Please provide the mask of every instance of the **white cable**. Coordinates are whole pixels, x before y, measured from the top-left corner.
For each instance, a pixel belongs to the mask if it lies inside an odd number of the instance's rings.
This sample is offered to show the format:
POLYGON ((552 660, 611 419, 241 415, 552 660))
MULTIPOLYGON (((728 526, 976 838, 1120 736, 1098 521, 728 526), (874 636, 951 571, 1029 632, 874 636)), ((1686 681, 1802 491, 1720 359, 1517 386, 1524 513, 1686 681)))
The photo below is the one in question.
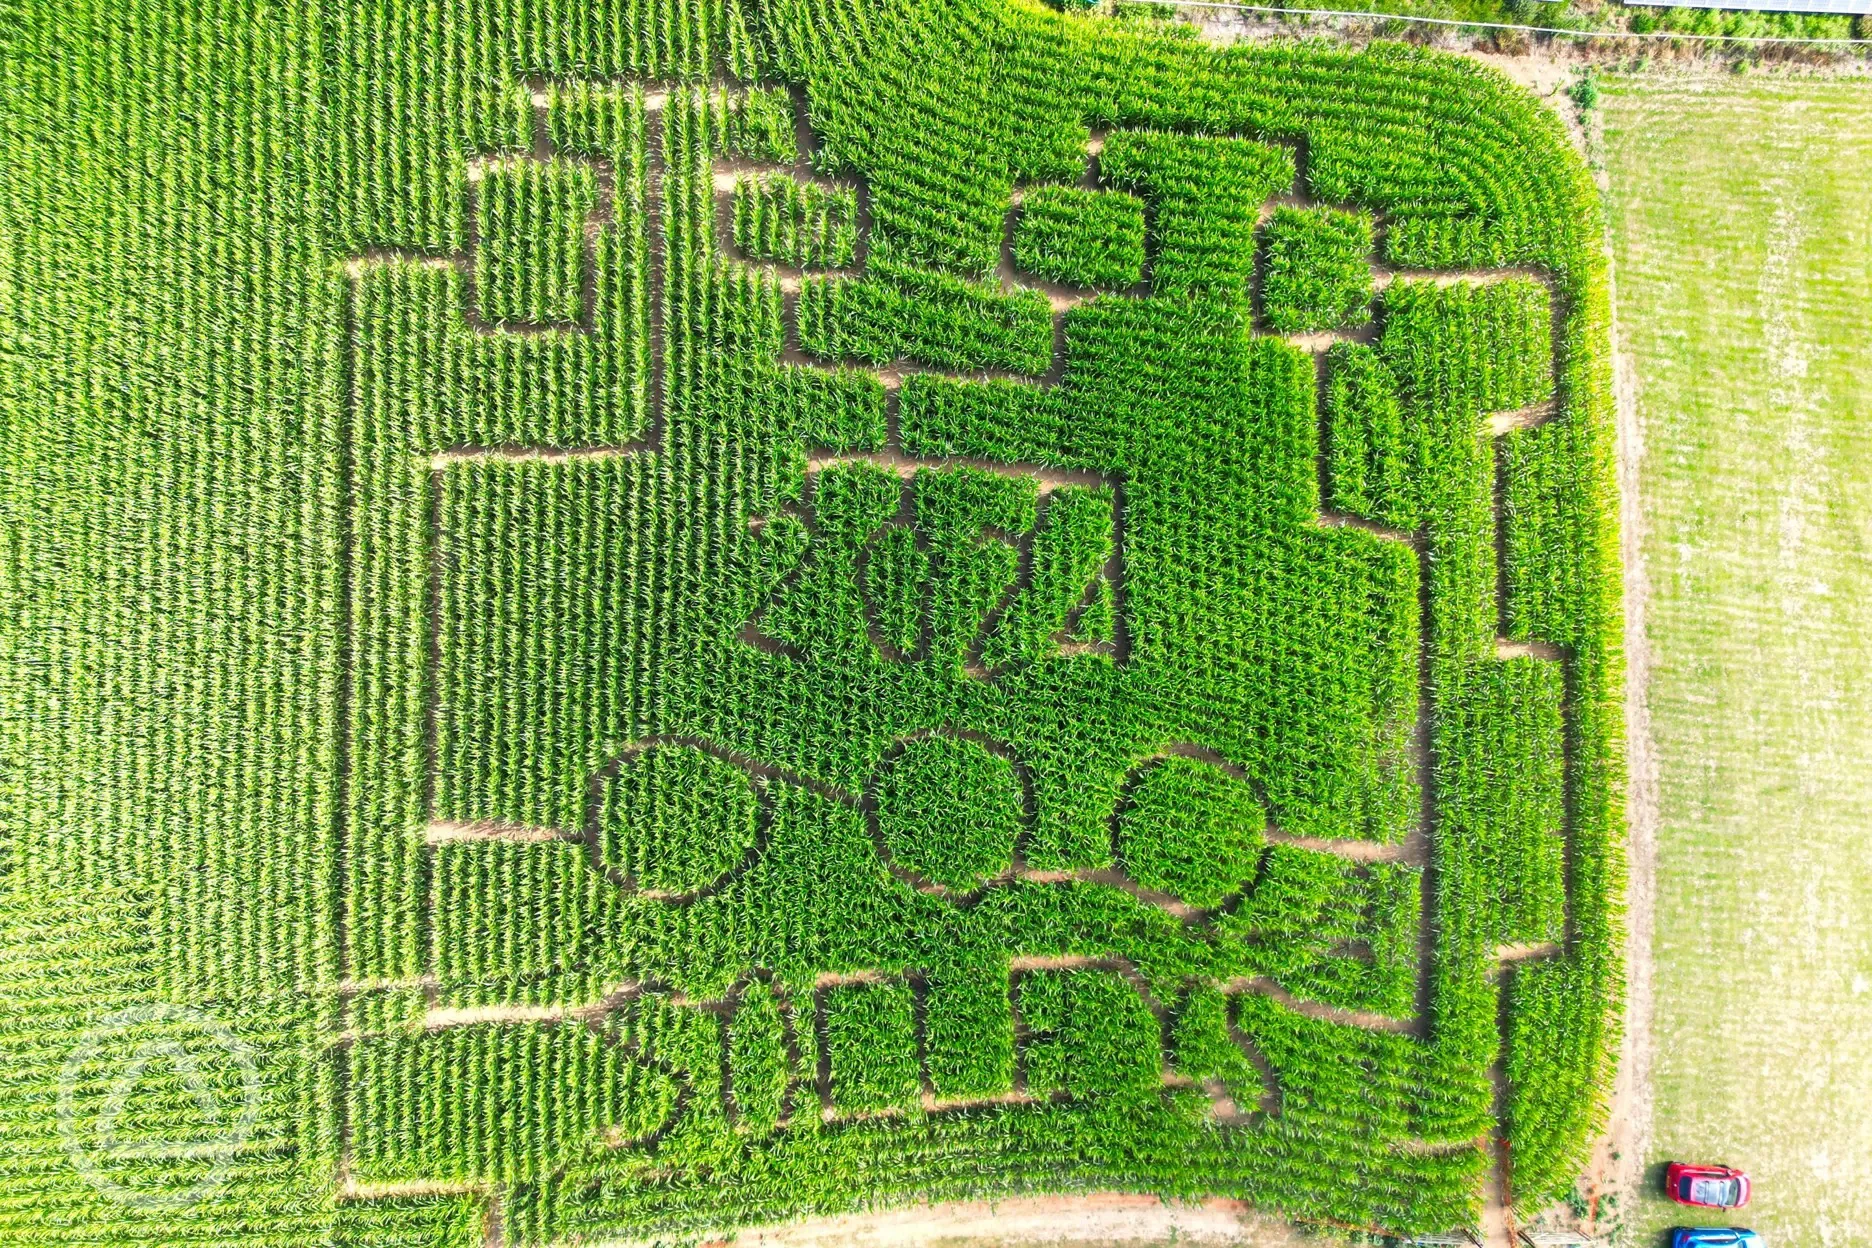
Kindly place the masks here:
MULTIPOLYGON (((1224 3, 1213 0, 1115 0, 1116 3, 1152 6, 1167 4, 1180 8, 1199 8, 1303 16, 1323 16, 1411 22, 1441 26, 1508 30, 1564 36, 1580 39, 1609 38, 1662 39, 1767 44, 1824 44, 1869 45, 1872 39, 1719 35, 1662 31, 1583 31, 1479 21, 1469 21, 1370 11, 1352 11, 1292 8, 1224 3)), ((1841 14, 1808 14, 1805 16, 1854 16, 1841 14)))

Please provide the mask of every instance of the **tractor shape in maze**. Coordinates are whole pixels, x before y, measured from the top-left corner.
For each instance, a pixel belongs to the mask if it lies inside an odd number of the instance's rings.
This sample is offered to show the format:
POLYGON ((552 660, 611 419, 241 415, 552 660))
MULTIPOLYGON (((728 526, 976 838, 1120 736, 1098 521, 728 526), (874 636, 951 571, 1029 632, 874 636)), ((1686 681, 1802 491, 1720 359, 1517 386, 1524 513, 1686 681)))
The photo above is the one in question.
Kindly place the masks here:
MULTIPOLYGON (((1150 257, 1082 289, 1022 272, 1022 191, 975 241, 1001 259, 987 275, 919 251, 904 187, 875 185, 851 136, 812 134, 803 98, 774 89, 565 84, 534 92, 535 147, 466 161, 464 252, 447 258, 372 254, 349 265, 348 619, 345 718, 346 1173, 353 1183, 537 1183, 593 1149, 653 1154, 667 1132, 720 1130, 750 1148, 809 1117, 843 1122, 1129 1097, 1246 1131, 1281 1106, 1280 1064, 1255 1031, 1270 1010, 1434 1049, 1423 870, 1444 827, 1424 807, 1424 630, 1438 630, 1437 518, 1381 458, 1363 517, 1321 511, 1312 354, 1253 331, 1248 288, 1262 206, 1296 184, 1291 151, 1247 138, 1088 130, 1085 167, 1053 199, 1124 197, 1102 255, 1150 257), (576 1106, 538 1096, 574 1075, 590 1087, 576 1106)), ((1529 787, 1526 863, 1474 946, 1546 948, 1559 937, 1559 665, 1530 649, 1487 713, 1534 723, 1554 751, 1499 783, 1529 787)), ((1540 377, 1460 387, 1452 469, 1470 473, 1484 524, 1493 486, 1484 415, 1545 400, 1540 377)), ((1495 665, 1493 599, 1474 639, 1472 662, 1495 665)), ((1487 1070, 1459 1073, 1487 1114, 1487 1070)), ((1473 978, 1495 968, 1435 959, 1473 978)))

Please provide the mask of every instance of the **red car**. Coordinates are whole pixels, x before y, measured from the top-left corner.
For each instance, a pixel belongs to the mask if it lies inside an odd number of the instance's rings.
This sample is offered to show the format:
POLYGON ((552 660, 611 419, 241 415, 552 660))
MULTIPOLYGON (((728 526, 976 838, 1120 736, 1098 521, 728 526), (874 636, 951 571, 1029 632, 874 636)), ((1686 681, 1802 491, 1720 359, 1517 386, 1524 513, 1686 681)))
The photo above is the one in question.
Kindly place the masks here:
POLYGON ((1741 1207, 1748 1203, 1751 1193, 1751 1182, 1744 1172, 1728 1166, 1670 1163, 1665 1174, 1666 1194, 1676 1203, 1696 1207, 1722 1209, 1741 1207))

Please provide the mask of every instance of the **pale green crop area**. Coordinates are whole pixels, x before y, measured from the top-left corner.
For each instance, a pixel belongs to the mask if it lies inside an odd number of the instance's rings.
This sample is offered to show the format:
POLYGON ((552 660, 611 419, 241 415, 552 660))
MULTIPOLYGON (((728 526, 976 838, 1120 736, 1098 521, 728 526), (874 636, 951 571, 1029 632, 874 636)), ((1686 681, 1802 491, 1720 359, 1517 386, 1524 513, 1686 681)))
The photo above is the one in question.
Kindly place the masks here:
POLYGON ((1638 1224, 1649 1231, 1696 1220, 1655 1193, 1661 1163, 1682 1157, 1742 1164, 1756 1176, 1758 1197, 1742 1219, 1778 1246, 1863 1244, 1872 1233, 1872 748, 1872 91, 1865 83, 1621 82, 1606 98, 1606 154, 1622 348, 1635 357, 1644 432, 1643 499, 1654 673, 1649 695, 1660 765, 1661 823, 1655 939, 1654 1130, 1638 1224))

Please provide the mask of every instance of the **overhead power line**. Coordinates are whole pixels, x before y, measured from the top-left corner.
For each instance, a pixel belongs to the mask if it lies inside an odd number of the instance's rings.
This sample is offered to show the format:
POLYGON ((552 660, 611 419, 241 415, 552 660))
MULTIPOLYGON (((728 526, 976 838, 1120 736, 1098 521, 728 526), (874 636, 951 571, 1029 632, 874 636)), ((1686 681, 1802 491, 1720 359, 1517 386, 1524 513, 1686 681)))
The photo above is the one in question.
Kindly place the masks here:
POLYGON ((1700 41, 1749 44, 1872 45, 1872 39, 1775 36, 1720 35, 1664 31, 1595 30, 1587 31, 1481 21, 1471 21, 1371 11, 1353 11, 1236 4, 1209 0, 1115 0, 1120 4, 1155 6, 1166 3, 1178 8, 1216 9, 1243 12, 1316 17, 1336 17, 1406 22, 1447 27, 1518 31, 1533 34, 1546 34, 1581 39, 1638 39, 1700 41))

